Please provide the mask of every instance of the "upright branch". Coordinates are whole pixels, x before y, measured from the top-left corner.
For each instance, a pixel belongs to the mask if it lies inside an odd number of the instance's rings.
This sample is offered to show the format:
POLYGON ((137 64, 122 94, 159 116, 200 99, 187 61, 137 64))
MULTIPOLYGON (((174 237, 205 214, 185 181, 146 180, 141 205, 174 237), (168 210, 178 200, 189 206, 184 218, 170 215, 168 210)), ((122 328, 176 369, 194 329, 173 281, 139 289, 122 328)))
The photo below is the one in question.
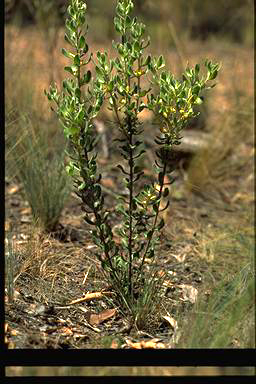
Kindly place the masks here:
POLYGON ((65 40, 71 46, 71 50, 62 49, 63 55, 72 61, 71 65, 64 68, 73 77, 63 81, 63 91, 59 93, 56 86, 51 86, 49 93, 45 92, 49 100, 55 102, 57 106, 56 112, 64 129, 64 133, 70 144, 71 148, 69 155, 71 160, 66 168, 68 173, 73 177, 76 188, 76 192, 83 202, 82 208, 86 213, 84 217, 85 221, 96 228, 92 233, 96 242, 104 253, 104 258, 101 253, 97 255, 107 270, 109 266, 113 277, 118 284, 120 279, 113 264, 111 259, 117 250, 113 243, 113 236, 110 226, 106 223, 108 212, 104 212, 104 200, 101 189, 100 183, 101 175, 97 173, 97 168, 95 148, 97 139, 94 130, 93 120, 97 115, 103 103, 103 93, 93 84, 91 90, 88 85, 91 80, 91 70, 83 70, 91 60, 92 55, 88 55, 88 45, 86 41, 86 36, 88 27, 85 23, 86 4, 79 0, 72 0, 68 8, 69 17, 66 21, 66 29, 65 40), (88 88, 83 92, 85 85, 88 88), (94 215, 94 219, 90 216, 94 215))

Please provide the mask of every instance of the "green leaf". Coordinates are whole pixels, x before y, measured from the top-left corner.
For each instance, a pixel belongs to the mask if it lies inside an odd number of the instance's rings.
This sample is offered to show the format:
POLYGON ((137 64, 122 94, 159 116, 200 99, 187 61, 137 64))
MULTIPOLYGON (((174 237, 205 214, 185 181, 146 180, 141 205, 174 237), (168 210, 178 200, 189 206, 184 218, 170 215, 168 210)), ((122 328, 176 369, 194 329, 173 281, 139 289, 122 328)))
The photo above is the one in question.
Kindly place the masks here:
POLYGON ((79 40, 78 48, 81 49, 85 47, 85 40, 84 36, 81 36, 79 40))
POLYGON ((64 38, 65 40, 66 41, 71 45, 73 46, 74 44, 72 40, 68 35, 69 34, 65 34, 64 38))
MULTIPOLYGON (((142 90, 144 91, 140 92, 139 96, 142 97, 144 97, 147 93, 149 91, 146 90, 142 90)), ((145 108, 145 103, 144 106, 145 108)))
POLYGON ((157 63, 157 69, 160 69, 164 67, 165 65, 164 60, 162 55, 158 58, 157 63))
POLYGON ((197 64, 195 66, 195 73, 197 76, 200 70, 200 66, 201 65, 197 64))
POLYGON ((64 48, 62 48, 62 54, 68 58, 74 59, 73 58, 76 56, 74 54, 68 51, 64 48))
POLYGON ((113 91, 114 87, 114 81, 110 81, 108 85, 108 89, 111 93, 113 91))
POLYGON ((138 259, 140 255, 139 251, 135 251, 137 252, 133 252, 133 259, 138 259))
POLYGON ((164 227, 165 223, 163 218, 161 218, 159 225, 158 223, 157 230, 159 231, 164 227))
POLYGON ((65 68, 64 66, 64 70, 72 74, 73 76, 73 71, 71 67, 66 66, 65 68))
POLYGON ((157 213, 159 209, 158 204, 158 203, 154 204, 153 205, 153 209, 155 213, 157 213))
POLYGON ((96 225, 95 222, 94 222, 90 219, 88 215, 87 215, 83 217, 86 222, 91 225, 96 225))
POLYGON ((85 43, 85 45, 83 49, 83 54, 86 54, 87 53, 89 48, 87 43, 85 43))
POLYGON ((218 73, 218 70, 216 69, 212 72, 211 73, 209 79, 210 80, 212 80, 216 78, 218 73))
POLYGON ((75 55, 74 60, 74 64, 79 67, 80 65, 80 56, 79 55, 75 55))
POLYGON ((169 189, 167 188, 165 188, 162 195, 163 197, 167 197, 169 193, 169 189))
POLYGON ((84 16, 80 16, 80 20, 78 21, 80 21, 80 25, 83 25, 85 22, 85 17, 84 16))
POLYGON ((196 84, 197 85, 193 86, 192 91, 193 95, 198 95, 201 89, 200 85, 196 84))
POLYGON ((96 55, 99 62, 102 63, 102 60, 101 53, 98 51, 96 55))
POLYGON ((120 33, 122 29, 121 24, 119 18, 115 17, 114 20, 114 24, 116 31, 120 33))
POLYGON ((83 190, 86 186, 85 182, 83 182, 78 186, 78 190, 83 190))
POLYGON ((81 90, 78 88, 75 89, 75 94, 78 99, 80 99, 81 95, 81 90))
POLYGON ((132 21, 130 17, 131 16, 127 16, 125 20, 125 24, 128 29, 132 23, 132 21))
POLYGON ((76 22, 73 20, 71 20, 69 24, 70 29, 74 32, 76 32, 77 28, 76 22))
POLYGON ((135 166, 134 169, 134 173, 138 173, 141 172, 141 167, 139 166, 135 166))
POLYGON ((74 7, 73 9, 72 5, 69 5, 67 9, 67 11, 69 14, 69 15, 73 16, 75 12, 74 7))
POLYGON ((122 44, 119 44, 117 50, 118 48, 118 53, 122 56, 124 53, 124 48, 122 44))
POLYGON ((122 165, 118 164, 117 167, 117 168, 122 169, 120 170, 124 173, 122 174, 129 175, 129 173, 125 171, 122 165))
POLYGON ((151 60, 151 56, 147 56, 146 60, 144 61, 143 66, 147 65, 148 66, 150 64, 151 60))
POLYGON ((73 91, 73 89, 70 84, 67 80, 64 80, 63 83, 63 88, 66 89, 69 94, 72 95, 73 91))
POLYGON ((73 126, 72 124, 72 126, 68 128, 68 131, 69 135, 73 135, 71 136, 78 134, 80 130, 79 126, 78 126, 74 124, 73 126))
POLYGON ((88 84, 90 82, 91 78, 91 72, 89 69, 86 74, 84 74, 82 82, 84 83, 82 84, 88 84))
POLYGON ((149 258, 153 258, 155 253, 154 249, 152 247, 147 253, 147 257, 149 258))
POLYGON ((139 43, 140 42, 136 41, 133 46, 133 47, 135 51, 135 52, 139 52, 141 48, 139 43))
POLYGON ((101 78, 105 77, 104 76, 104 73, 97 65, 95 68, 97 75, 101 78))
POLYGON ((198 105, 202 104, 203 102, 203 100, 199 97, 197 97, 194 103, 198 105))
POLYGON ((154 230, 152 229, 153 230, 149 230, 146 234, 146 238, 151 238, 153 236, 154 230))

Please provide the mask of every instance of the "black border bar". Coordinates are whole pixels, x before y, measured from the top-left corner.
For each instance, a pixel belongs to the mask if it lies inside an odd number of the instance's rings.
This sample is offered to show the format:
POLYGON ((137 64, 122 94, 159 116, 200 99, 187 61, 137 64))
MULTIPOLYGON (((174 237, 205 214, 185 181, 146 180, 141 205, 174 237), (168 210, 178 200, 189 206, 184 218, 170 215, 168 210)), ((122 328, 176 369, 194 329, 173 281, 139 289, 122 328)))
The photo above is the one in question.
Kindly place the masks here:
POLYGON ((3 358, 2 362, 6 366, 231 366, 249 366, 255 367, 255 349, 183 349, 161 350, 114 350, 110 349, 56 350, 16 349, 18 350, 7 350, 2 354, 3 358))

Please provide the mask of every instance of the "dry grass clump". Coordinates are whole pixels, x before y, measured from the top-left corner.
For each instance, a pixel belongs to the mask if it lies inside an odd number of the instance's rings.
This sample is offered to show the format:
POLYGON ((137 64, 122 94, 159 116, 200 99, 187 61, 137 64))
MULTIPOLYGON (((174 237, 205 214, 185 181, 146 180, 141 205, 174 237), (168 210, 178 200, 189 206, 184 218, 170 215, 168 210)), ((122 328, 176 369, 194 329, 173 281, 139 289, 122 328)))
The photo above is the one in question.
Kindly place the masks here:
MULTIPOLYGON (((28 235, 25 240, 20 240, 20 236, 12 234, 12 249, 14 260, 13 266, 14 266, 13 278, 14 288, 24 288, 26 285, 26 291, 35 296, 40 302, 58 301, 62 302, 75 297, 72 296, 76 290, 72 294, 70 291, 70 284, 72 284, 72 279, 77 275, 77 266, 80 266, 82 255, 73 244, 67 246, 67 244, 54 239, 51 236, 41 232, 39 228, 31 227, 28 235)), ((86 266, 86 259, 84 256, 84 262, 86 266)), ((82 272, 81 274, 81 286, 82 284, 82 272)))
MULTIPOLYGON (((249 110, 238 110, 243 107, 236 106, 238 108, 231 109, 229 115, 225 113, 222 117, 222 121, 213 129, 211 142, 208 148, 199 153, 191 162, 188 172, 187 186, 193 190, 198 191, 204 191, 207 187, 207 192, 211 188, 221 190, 225 194, 225 190, 230 186, 230 182, 234 184, 237 179, 242 176, 247 175, 247 179, 253 173, 253 152, 252 143, 253 139, 252 122, 252 115, 249 110)), ((245 107, 251 107, 250 98, 246 103, 245 107)))

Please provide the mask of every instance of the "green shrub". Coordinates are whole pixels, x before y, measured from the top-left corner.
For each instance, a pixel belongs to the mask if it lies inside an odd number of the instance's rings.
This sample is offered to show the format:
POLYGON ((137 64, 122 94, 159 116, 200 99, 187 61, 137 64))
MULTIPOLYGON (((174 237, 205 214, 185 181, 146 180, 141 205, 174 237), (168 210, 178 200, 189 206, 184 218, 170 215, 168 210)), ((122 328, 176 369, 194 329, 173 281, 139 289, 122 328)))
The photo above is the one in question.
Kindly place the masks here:
MULTIPOLYGON (((62 49, 62 54, 73 62, 70 66, 66 66, 65 70, 71 74, 72 78, 64 80, 62 92, 58 91, 56 85, 50 87, 49 93, 45 92, 49 100, 55 102, 57 114, 71 147, 70 155, 71 160, 67 168, 68 173, 73 177, 77 195, 81 198, 86 215, 83 219, 93 227, 92 236, 99 250, 97 256, 100 261, 106 279, 110 281, 116 293, 116 297, 123 310, 128 310, 133 321, 138 322, 138 311, 145 307, 150 308, 150 303, 159 291, 160 280, 146 265, 146 259, 154 260, 161 230, 165 223, 160 213, 167 208, 168 204, 163 208, 159 205, 162 199, 167 197, 169 191, 164 177, 173 171, 167 163, 173 146, 180 143, 182 131, 188 121, 197 115, 194 111, 194 106, 202 103, 201 93, 218 74, 219 65, 205 60, 206 76, 200 76, 200 65, 185 70, 181 79, 176 80, 170 72, 164 70, 165 64, 163 56, 155 57, 143 54, 151 41, 144 38, 145 25, 130 16, 134 5, 131 0, 117 0, 116 13, 114 20, 115 31, 120 35, 119 41, 113 44, 118 56, 111 60, 106 52, 98 52, 94 58, 96 77, 91 82, 91 70, 83 70, 92 59, 86 39, 85 17, 86 5, 82 0, 71 0, 68 10, 65 39, 71 46, 70 50, 62 49), (113 114, 116 128, 120 133, 118 140, 121 154, 124 160, 118 167, 124 177, 124 182, 128 198, 121 197, 116 209, 123 220, 117 234, 121 241, 115 242, 109 218, 109 212, 106 211, 100 182, 101 176, 98 172, 96 147, 97 137, 93 123, 105 101, 113 114), (155 136, 155 142, 158 146, 156 153, 155 170, 158 177, 154 184, 146 185, 140 191, 138 181, 142 179, 143 171, 137 163, 145 151, 141 149, 143 130, 140 121, 140 113, 145 109, 151 110, 160 124, 155 136)), ((147 323, 150 310, 140 316, 147 323)))

